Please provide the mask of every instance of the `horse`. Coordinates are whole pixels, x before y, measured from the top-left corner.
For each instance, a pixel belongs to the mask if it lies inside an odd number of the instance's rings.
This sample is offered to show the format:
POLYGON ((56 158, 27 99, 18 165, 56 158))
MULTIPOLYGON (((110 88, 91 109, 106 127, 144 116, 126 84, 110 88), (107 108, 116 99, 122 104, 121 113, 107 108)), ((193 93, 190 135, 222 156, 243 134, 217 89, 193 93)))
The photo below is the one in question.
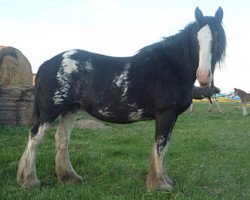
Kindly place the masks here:
POLYGON ((243 112, 243 116, 249 115, 248 114, 246 106, 247 103, 250 102, 250 93, 248 93, 240 89, 234 88, 234 95, 238 95, 240 98, 242 104, 243 112))
MULTIPOLYGON (((209 104, 208 111, 211 112, 212 110, 212 103, 213 103, 211 98, 213 97, 215 103, 216 103, 219 110, 219 112, 223 113, 222 112, 222 110, 220 106, 216 97, 216 94, 219 94, 221 92, 219 88, 215 86, 214 87, 213 80, 211 86, 204 87, 200 87, 194 86, 193 91, 193 99, 201 100, 205 98, 207 98, 209 102, 209 104)), ((189 113, 192 113, 194 109, 193 107, 193 103, 192 103, 189 108, 189 113)))
POLYGON ((226 38, 222 23, 223 11, 220 6, 214 16, 204 16, 198 6, 195 10, 195 21, 190 23, 182 30, 174 35, 164 38, 160 41, 141 48, 135 55, 128 57, 114 57, 77 49, 70 50, 59 54, 46 61, 40 66, 36 77, 34 110, 36 121, 30 132, 26 148, 20 159, 17 174, 17 181, 23 188, 31 188, 41 185, 37 177, 35 163, 39 146, 45 133, 56 118, 61 117, 55 136, 57 151, 55 165, 58 183, 73 183, 82 181, 82 177, 76 173, 71 164, 68 149, 71 134, 76 118, 76 114, 80 109, 84 110, 94 117, 105 121, 114 123, 127 124, 143 120, 155 120, 155 137, 149 164, 146 184, 148 188, 158 188, 166 190, 170 190, 174 187, 174 183, 167 174, 165 167, 165 157, 173 128, 178 116, 188 108, 192 101, 192 91, 196 78, 202 86, 209 85, 212 81, 216 63, 220 62, 225 58, 226 38))

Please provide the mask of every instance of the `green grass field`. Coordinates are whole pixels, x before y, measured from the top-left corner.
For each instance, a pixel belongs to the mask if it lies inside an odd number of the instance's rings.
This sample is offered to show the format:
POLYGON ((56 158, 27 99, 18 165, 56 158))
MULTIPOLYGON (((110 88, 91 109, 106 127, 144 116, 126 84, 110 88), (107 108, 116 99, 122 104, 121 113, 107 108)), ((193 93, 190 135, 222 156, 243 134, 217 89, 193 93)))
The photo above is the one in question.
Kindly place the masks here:
POLYGON ((39 189, 28 190, 22 189, 16 182, 16 171, 19 159, 27 143, 29 126, 12 126, 0 125, 0 199, 97 199, 172 199, 194 200, 219 199, 231 200, 250 199, 250 115, 243 117, 239 103, 226 102, 221 104, 224 113, 222 114, 215 110, 211 113, 207 112, 207 103, 197 101, 194 105, 195 111, 191 114, 184 114, 179 117, 172 135, 166 162, 170 177, 175 181, 175 189, 171 192, 148 190, 145 186, 149 156, 154 140, 154 121, 140 122, 128 125, 106 124, 109 128, 102 130, 74 129, 71 139, 70 152, 72 164, 77 172, 86 179, 82 184, 68 185, 57 184, 54 166, 55 149, 54 136, 56 128, 51 128, 44 139, 40 149, 37 161, 37 173, 42 185, 39 189))

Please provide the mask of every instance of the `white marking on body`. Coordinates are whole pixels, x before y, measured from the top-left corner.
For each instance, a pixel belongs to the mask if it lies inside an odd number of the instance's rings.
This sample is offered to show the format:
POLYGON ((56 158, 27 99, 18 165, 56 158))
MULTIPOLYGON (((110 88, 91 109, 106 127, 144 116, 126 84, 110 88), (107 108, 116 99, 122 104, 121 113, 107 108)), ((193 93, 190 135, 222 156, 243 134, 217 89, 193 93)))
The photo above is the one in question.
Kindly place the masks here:
POLYGON ((77 63, 78 65, 78 62, 70 58, 70 57, 76 53, 76 50, 71 50, 69 51, 68 51, 63 54, 63 58, 62 62, 61 67, 57 73, 57 80, 59 84, 59 88, 55 91, 53 99, 55 105, 61 104, 66 97, 67 97, 70 86, 69 79, 70 75, 78 70, 77 63))
POLYGON ((211 31, 209 26, 207 25, 200 29, 201 30, 197 33, 197 37, 199 44, 200 49, 199 50, 199 64, 198 68, 197 73, 199 73, 199 77, 202 79, 206 79, 208 76, 208 72, 212 71, 211 70, 211 63, 212 55, 211 51, 212 45, 212 40, 213 40, 211 31))
POLYGON ((137 110, 138 109, 138 105, 135 103, 131 103, 133 104, 128 104, 129 107, 135 109, 133 110, 137 110))
POLYGON ((98 110, 98 114, 99 113, 104 116, 108 117, 111 116, 111 112, 110 112, 108 107, 103 108, 105 109, 98 110))
POLYGON ((134 111, 129 114, 129 119, 132 120, 140 120, 142 118, 143 110, 144 109, 139 109, 136 111, 134 111))
POLYGON ((87 61, 86 60, 84 67, 85 65, 85 69, 89 72, 93 70, 93 66, 91 62, 87 61))
POLYGON ((127 81, 130 67, 131 67, 128 63, 126 66, 125 64, 124 70, 119 76, 115 77, 116 78, 112 81, 118 86, 116 87, 121 87, 123 92, 121 96, 123 99, 124 102, 126 100, 126 96, 128 88, 129 82, 127 81))

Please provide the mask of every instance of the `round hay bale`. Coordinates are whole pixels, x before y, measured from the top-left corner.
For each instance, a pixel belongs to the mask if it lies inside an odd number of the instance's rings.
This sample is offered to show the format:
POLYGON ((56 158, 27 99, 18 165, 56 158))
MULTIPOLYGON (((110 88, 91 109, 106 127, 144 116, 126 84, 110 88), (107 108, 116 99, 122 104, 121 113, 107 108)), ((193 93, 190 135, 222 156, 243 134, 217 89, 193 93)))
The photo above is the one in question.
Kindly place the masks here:
POLYGON ((0 124, 31 124, 34 122, 33 115, 33 105, 34 99, 33 90, 33 86, 2 86, 4 87, 0 87, 0 124))
POLYGON ((18 50, 16 49, 17 48, 0 46, 0 86, 32 86, 32 71, 30 63, 26 57, 18 50))

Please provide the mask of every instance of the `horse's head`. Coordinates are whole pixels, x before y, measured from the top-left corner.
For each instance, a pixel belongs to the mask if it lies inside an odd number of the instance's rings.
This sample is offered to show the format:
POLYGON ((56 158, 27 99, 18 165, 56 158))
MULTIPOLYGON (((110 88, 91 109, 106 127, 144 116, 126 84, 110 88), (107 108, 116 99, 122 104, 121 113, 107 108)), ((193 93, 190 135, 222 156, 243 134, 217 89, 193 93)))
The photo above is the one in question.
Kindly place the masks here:
POLYGON ((234 96, 240 95, 239 94, 239 89, 235 88, 234 89, 234 96))
POLYGON ((199 64, 198 68, 196 72, 196 77, 199 82, 201 86, 206 86, 210 84, 213 79, 213 75, 215 68, 216 63, 221 61, 225 54, 226 44, 226 38, 224 30, 222 26, 223 12, 221 7, 217 10, 214 17, 208 16, 203 16, 201 10, 197 7, 195 11, 195 17, 199 27, 197 34, 197 38, 199 46, 199 64))

